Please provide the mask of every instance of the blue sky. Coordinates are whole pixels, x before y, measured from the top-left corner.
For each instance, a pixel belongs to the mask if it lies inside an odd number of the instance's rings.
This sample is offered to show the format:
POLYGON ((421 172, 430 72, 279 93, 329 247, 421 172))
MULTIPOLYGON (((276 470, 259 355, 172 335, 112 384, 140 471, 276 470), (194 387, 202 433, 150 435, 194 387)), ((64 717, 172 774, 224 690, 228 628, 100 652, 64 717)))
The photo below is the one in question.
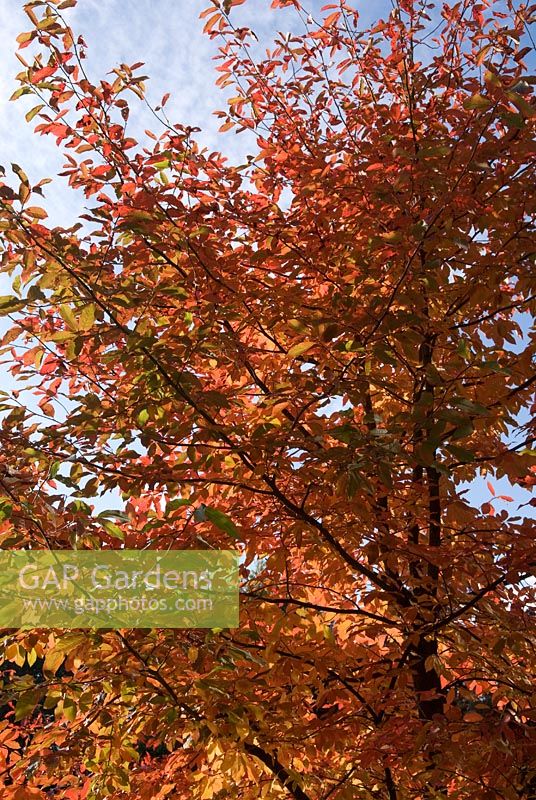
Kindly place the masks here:
MULTIPOLYGON (((202 33, 203 23, 199 18, 200 12, 210 4, 208 0, 78 0, 78 6, 66 12, 75 32, 82 32, 88 44, 87 62, 91 75, 99 78, 119 63, 145 62, 144 73, 150 76, 148 97, 155 105, 165 92, 172 92, 166 110, 171 120, 202 128, 197 138, 212 149, 219 149, 240 160, 247 151, 247 136, 231 133, 224 137, 216 133, 221 123, 212 114, 213 110, 225 108, 225 94, 214 85, 217 74, 213 60, 218 46, 202 33)), ((25 97, 16 103, 9 103, 8 98, 16 87, 14 77, 22 68, 15 56, 16 35, 32 27, 22 10, 23 0, 0 0, 0 18, 3 22, 0 38, 0 163, 22 162, 31 180, 55 174, 61 168, 62 160, 51 139, 32 136, 32 127, 24 121, 24 111, 36 104, 25 97)), ((231 12, 236 20, 255 29, 261 42, 269 42, 274 32, 290 30, 297 23, 293 9, 270 10, 270 0, 249 0, 231 12)), ((67 196, 61 181, 47 187, 47 207, 52 221, 65 224, 78 210, 71 191, 67 196)), ((390 0, 360 0, 361 16, 364 28, 372 19, 389 13, 390 0)), ((140 108, 130 119, 139 131, 154 127, 155 122, 148 111, 140 108)), ((303 0, 306 9, 316 12, 330 0, 303 0)))
MULTIPOLYGON (((118 63, 145 62, 144 72, 149 75, 148 98, 155 105, 165 92, 172 92, 166 110, 171 120, 202 128, 198 138, 211 149, 222 150, 239 163, 248 151, 248 137, 229 133, 222 137, 217 132, 220 123, 211 112, 225 107, 225 96, 214 84, 216 76, 213 58, 217 46, 203 35, 199 15, 209 0, 93 0, 79 0, 78 6, 67 13, 75 31, 82 32, 87 42, 89 71, 95 77, 101 77, 118 63)), ((0 57, 0 162, 6 167, 13 161, 21 164, 33 182, 48 176, 53 177, 61 169, 63 160, 52 139, 36 136, 24 119, 24 112, 35 103, 25 98, 14 104, 7 100, 16 87, 15 76, 21 67, 15 56, 16 35, 30 26, 22 8, 22 0, 0 0, 0 17, 2 21, 0 57)), ((271 12, 269 0, 250 0, 234 12, 243 23, 254 28, 262 41, 269 42, 275 30, 289 30, 294 20, 292 11, 271 12)), ((52 224, 71 225, 83 206, 83 199, 66 190, 65 180, 59 179, 46 187, 47 207, 52 224)), ((362 0, 358 5, 364 27, 375 18, 389 14, 389 0, 362 0)), ((147 109, 140 105, 133 117, 135 132, 154 127, 154 120, 147 109)), ((530 494, 503 481, 497 482, 497 493, 512 494, 520 503, 529 500, 530 494)), ((489 492, 481 488, 484 482, 480 481, 470 489, 468 497, 476 504, 489 499, 489 492)), ((0 275, 0 294, 9 294, 9 282, 0 275)), ((315 12, 325 3, 311 0, 308 7, 315 12)), ((6 370, 0 367, 0 380, 6 386, 6 370)), ((497 503, 498 510, 505 504, 497 503)))
MULTIPOLYGON (((155 105, 165 92, 172 92, 166 110, 171 120, 202 128, 197 138, 212 149, 219 149, 239 159, 247 149, 247 138, 230 133, 226 138, 216 133, 221 123, 212 115, 213 110, 225 108, 225 94, 214 85, 217 75, 213 58, 217 48, 202 31, 203 24, 198 15, 208 4, 208 0, 121 0, 79 0, 78 6, 68 12, 68 18, 76 32, 82 32, 88 44, 87 62, 91 75, 99 78, 119 63, 145 62, 144 74, 149 74, 148 97, 155 105)), ((17 34, 32 27, 22 10, 23 0, 0 0, 0 18, 2 22, 0 57, 0 163, 22 162, 31 179, 52 175, 61 168, 62 160, 51 139, 32 136, 32 127, 24 121, 24 112, 36 103, 26 98, 11 104, 8 99, 16 87, 14 77, 22 67, 14 55, 17 34)), ((232 12, 260 32, 264 41, 276 30, 286 30, 294 17, 290 10, 271 12, 269 0, 251 0, 232 12)), ((65 224, 67 218, 73 218, 78 209, 73 202, 72 191, 67 195, 61 181, 47 187, 48 210, 52 221, 65 224)), ((131 121, 140 132, 156 125, 149 111, 133 104, 131 121)), ((314 0, 310 6, 318 10, 324 3, 314 0)))

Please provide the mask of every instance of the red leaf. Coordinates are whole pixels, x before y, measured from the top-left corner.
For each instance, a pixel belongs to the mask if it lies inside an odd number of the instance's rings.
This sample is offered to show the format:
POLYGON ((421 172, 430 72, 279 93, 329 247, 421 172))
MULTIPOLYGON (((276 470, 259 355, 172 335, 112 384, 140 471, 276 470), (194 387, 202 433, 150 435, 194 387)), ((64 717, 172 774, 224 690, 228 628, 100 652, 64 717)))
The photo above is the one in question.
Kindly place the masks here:
POLYGON ((325 27, 329 27, 335 23, 339 18, 341 16, 340 12, 336 11, 338 12, 334 12, 327 17, 326 17, 324 21, 324 25, 325 27))
POLYGON ((22 33, 15 39, 19 44, 19 49, 23 49, 23 48, 28 46, 33 39, 35 34, 34 30, 29 32, 22 33))
POLYGON ((54 66, 49 66, 39 69, 32 73, 32 83, 37 83, 50 76, 54 74, 56 67, 54 66))

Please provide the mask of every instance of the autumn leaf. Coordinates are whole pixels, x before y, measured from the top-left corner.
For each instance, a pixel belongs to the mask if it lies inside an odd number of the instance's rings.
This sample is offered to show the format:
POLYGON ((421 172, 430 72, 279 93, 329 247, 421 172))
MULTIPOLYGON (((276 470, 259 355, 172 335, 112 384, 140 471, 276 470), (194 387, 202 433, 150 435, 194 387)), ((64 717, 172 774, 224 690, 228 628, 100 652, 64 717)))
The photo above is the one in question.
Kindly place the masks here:
MULTIPOLYGON (((395 0, 389 13, 347 1, 304 10, 297 0, 207 2, 201 25, 217 44, 215 84, 224 91, 215 127, 247 135, 209 140, 186 119, 161 117, 169 91, 153 111, 139 60, 99 75, 91 14, 70 14, 71 0, 26 3, 29 30, 18 37, 20 69, 13 99, 26 98, 23 113, 35 132, 36 161, 47 162, 43 141, 62 158, 61 209, 25 171, 28 150, 12 129, 18 162, 0 176, 0 228, 3 280, 1 350, 0 546, 4 554, 42 550, 191 550, 202 564, 204 552, 232 546, 240 562, 240 618, 237 628, 208 628, 197 598, 177 590, 189 628, 55 629, 52 607, 47 628, 5 628, 0 646, 3 663, 0 732, 0 796, 9 800, 58 796, 59 800, 217 800, 318 800, 533 797, 535 665, 531 574, 534 564, 534 345, 535 182, 531 10, 503 3, 447 3, 434 15, 425 0, 395 0)), ((189 95, 212 68, 202 49, 174 82, 189 95)), ((169 61, 173 4, 168 4, 155 57, 169 61)), ((0 575, 0 598, 8 615, 14 591, 0 575)), ((61 604, 88 600, 62 588, 53 599, 61 604)), ((146 589, 135 599, 158 607, 158 591, 146 589)), ((149 39, 156 29, 148 15, 138 19, 149 39)), ((181 4, 186 29, 199 10, 181 4)), ((117 35, 129 37, 128 15, 117 35)))
POLYGON ((295 345, 289 349, 288 354, 291 358, 295 358, 303 354, 312 348, 316 343, 312 341, 305 341, 299 343, 295 345))
POLYGON ((464 106, 466 109, 484 111, 489 109, 492 105, 491 101, 487 98, 479 94, 476 94, 464 102, 464 106))

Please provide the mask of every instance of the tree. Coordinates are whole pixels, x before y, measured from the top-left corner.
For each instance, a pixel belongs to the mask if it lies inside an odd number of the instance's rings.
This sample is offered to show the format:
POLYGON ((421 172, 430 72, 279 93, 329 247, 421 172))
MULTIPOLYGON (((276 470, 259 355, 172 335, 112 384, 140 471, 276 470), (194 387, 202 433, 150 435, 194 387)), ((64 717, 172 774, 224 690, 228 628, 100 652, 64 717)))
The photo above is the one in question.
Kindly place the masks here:
POLYGON ((326 7, 316 20, 294 0, 274 0, 273 9, 291 5, 304 32, 279 36, 266 55, 257 55, 254 32, 240 26, 240 2, 213 3, 204 13, 206 34, 220 41, 218 84, 234 90, 221 128, 250 131, 257 149, 241 166, 197 146, 192 129, 167 121, 163 102, 154 110, 161 128, 140 144, 128 133, 129 103, 145 99, 140 65, 121 65, 110 80, 92 81, 84 69, 84 43, 62 16, 72 0, 27 3, 32 28, 18 37, 21 50, 30 46, 15 94, 39 98, 26 118, 65 149, 68 182, 91 206, 74 228, 49 228, 40 198, 44 181, 33 187, 19 165, 1 186, 2 270, 13 277, 13 294, 0 302, 12 325, 1 343, 21 388, 4 394, 1 547, 237 548, 243 554, 240 628, 235 630, 9 631, 2 640, 6 666, 40 663, 34 676, 6 676, 3 702, 16 701, 15 720, 8 711, 1 725, 3 798, 292 798, 296 800, 536 798, 533 585, 528 579, 536 561, 530 504, 497 506, 494 481, 502 477, 531 487, 534 429, 522 419, 533 398, 535 345, 522 323, 535 314, 534 109, 527 40, 536 5, 471 0, 435 7, 426 0, 395 0, 391 14, 363 31, 356 9, 345 2, 326 7), (125 507, 113 522, 94 511, 93 499, 110 490, 121 492, 125 507), (490 499, 478 508, 466 500, 461 483, 486 476, 490 499))

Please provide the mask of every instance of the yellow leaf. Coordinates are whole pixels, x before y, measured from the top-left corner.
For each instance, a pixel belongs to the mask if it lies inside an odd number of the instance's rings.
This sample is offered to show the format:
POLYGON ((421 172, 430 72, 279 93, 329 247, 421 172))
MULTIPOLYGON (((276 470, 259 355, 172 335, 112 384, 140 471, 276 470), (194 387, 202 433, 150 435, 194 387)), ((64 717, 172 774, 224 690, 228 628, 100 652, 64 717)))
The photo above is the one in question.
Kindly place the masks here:
POLYGON ((381 238, 385 241, 389 243, 395 243, 399 242, 402 238, 402 233, 399 229, 385 233, 381 234, 381 238))
POLYGON ((44 219, 48 216, 47 212, 43 209, 39 207, 32 207, 25 208, 26 213, 37 219, 44 219))
POLYGON ((473 110, 485 110, 489 109, 491 105, 491 101, 479 94, 476 94, 467 100, 463 104, 466 109, 473 110))
POLYGON ((27 122, 30 122, 39 112, 44 106, 44 104, 39 104, 26 113, 25 118, 27 122))
POLYGON ((59 308, 59 312, 62 318, 68 327, 72 330, 78 330, 78 325, 75 317, 72 310, 69 306, 65 305, 61 305, 59 308))
POLYGON ((508 96, 512 103, 517 107, 524 117, 529 118, 536 116, 536 108, 530 104, 527 100, 514 91, 510 91, 512 92, 508 92, 508 96))
POLYGON ((21 45, 31 41, 34 35, 34 31, 30 31, 28 32, 24 32, 20 34, 16 37, 16 41, 21 45))
POLYGON ((54 649, 47 652, 44 662, 43 667, 43 671, 55 674, 61 665, 64 659, 64 654, 60 651, 54 649))
POLYGON ((199 655, 199 648, 193 646, 188 648, 188 659, 190 663, 194 663, 197 659, 199 655))
POLYGON ((294 358, 306 352, 314 346, 315 342, 311 341, 304 341, 294 346, 288 351, 288 355, 292 358, 294 358))
POLYGON ((89 330, 92 326, 94 322, 95 318, 95 307, 92 303, 83 308, 80 314, 78 322, 80 330, 85 331, 89 330))

